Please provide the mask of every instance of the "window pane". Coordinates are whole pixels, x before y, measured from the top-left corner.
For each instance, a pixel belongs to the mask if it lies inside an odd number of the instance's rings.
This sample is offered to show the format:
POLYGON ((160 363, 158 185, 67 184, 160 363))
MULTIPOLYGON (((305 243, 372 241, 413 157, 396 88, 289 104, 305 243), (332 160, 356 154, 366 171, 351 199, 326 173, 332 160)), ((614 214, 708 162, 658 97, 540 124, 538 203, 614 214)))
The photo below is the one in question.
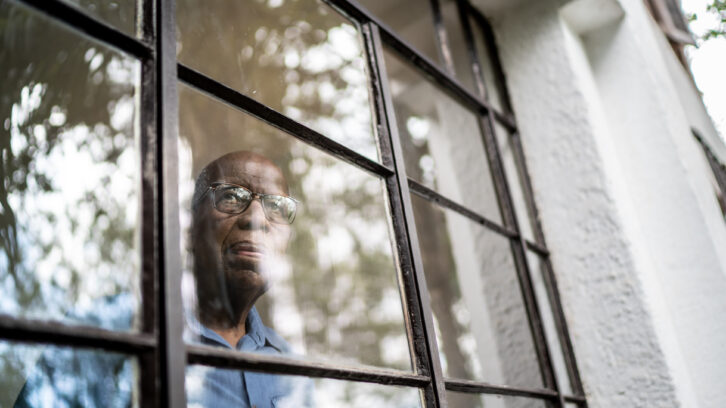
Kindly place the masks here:
POLYGON ((534 241, 534 236, 532 222, 532 218, 525 200, 525 193, 523 189, 523 182, 515 160, 515 153, 512 139, 507 129, 496 120, 493 121, 495 132, 505 173, 518 222, 520 231, 525 238, 534 241))
POLYGON ((135 35, 135 18, 137 2, 142 0, 62 0, 80 8, 89 15, 102 21, 112 26, 129 35, 135 35))
POLYGON ((436 205, 414 195, 412 201, 423 265, 435 320, 437 338, 444 371, 447 377, 478 380, 515 386, 538 387, 542 385, 536 356, 511 252, 509 241, 453 211, 441 209, 436 205))
POLYGON ((573 394, 573 390, 571 386, 560 341, 558 335, 543 276, 546 266, 544 261, 536 254, 528 251, 527 256, 536 297, 542 319, 542 323, 544 327, 548 345, 561 392, 565 394, 573 394))
POLYGON ((40 15, 9 2, 0 4, 1 37, 0 62, 0 120, 3 124, 0 135, 3 164, 0 205, 0 311, 22 317, 60 320, 122 330, 132 329, 139 303, 139 230, 138 211, 139 165, 137 111, 139 65, 137 61, 68 30, 40 15))
POLYGON ((457 103, 401 61, 392 52, 385 52, 386 67, 388 72, 398 128, 402 144, 404 159, 408 176, 479 213, 496 221, 501 219, 477 118, 474 114, 457 103))
POLYGON ((0 341, 0 407, 85 407, 90 408, 139 406, 137 399, 138 393, 138 366, 135 358, 111 352, 42 345, 30 345, 0 341))
POLYGON ((472 28, 472 33, 476 50, 480 65, 487 94, 486 98, 497 110, 502 111, 504 108, 504 98, 502 89, 498 83, 494 62, 491 57, 494 51, 489 47, 485 41, 485 35, 483 29, 474 18, 470 18, 470 24, 472 28))
POLYGON ((457 5, 456 0, 443 0, 441 4, 443 20, 447 31, 449 47, 451 51, 456 75, 463 85, 469 88, 474 94, 478 94, 472 71, 472 60, 466 43, 457 5))
POLYGON ((361 36, 354 24, 320 1, 308 0, 233 1, 215 0, 200 2, 196 0, 177 0, 178 57, 181 62, 269 106, 374 160, 378 157, 372 122, 365 57, 361 36))
POLYGON ((386 199, 382 180, 322 152, 262 122, 182 85, 180 89, 180 190, 182 226, 186 231, 182 236, 182 248, 189 249, 185 277, 189 284, 197 274, 196 287, 188 286, 184 296, 196 307, 196 316, 221 333, 228 327, 246 327, 237 316, 268 288, 255 304, 263 324, 272 328, 269 335, 276 350, 319 359, 388 367, 409 370, 411 366, 389 230, 386 199), (228 210, 245 193, 237 190, 230 196, 206 189, 206 184, 199 184, 197 212, 191 213, 194 179, 204 166, 226 153, 250 150, 254 155, 237 154, 210 166, 206 178, 211 182, 234 182, 255 192, 295 197, 299 202, 294 222, 288 226, 276 215, 272 203, 265 209, 261 200, 255 198, 239 215, 220 212, 225 204, 228 210))
POLYGON ((359 0, 360 4, 370 11, 404 40, 435 63, 441 62, 440 55, 437 49, 437 42, 435 34, 433 15, 429 0, 359 0))
POLYGON ((553 408, 554 406, 544 401, 531 398, 498 395, 478 394, 457 392, 447 391, 447 400, 449 408, 553 408))
POLYGON ((413 388, 320 378, 308 378, 300 376, 271 374, 195 365, 187 368, 186 375, 186 391, 188 406, 192 407, 255 406, 263 407, 272 406, 278 408, 290 407, 301 408, 309 407, 324 408, 358 408, 381 407, 415 408, 421 406, 419 388, 413 388))

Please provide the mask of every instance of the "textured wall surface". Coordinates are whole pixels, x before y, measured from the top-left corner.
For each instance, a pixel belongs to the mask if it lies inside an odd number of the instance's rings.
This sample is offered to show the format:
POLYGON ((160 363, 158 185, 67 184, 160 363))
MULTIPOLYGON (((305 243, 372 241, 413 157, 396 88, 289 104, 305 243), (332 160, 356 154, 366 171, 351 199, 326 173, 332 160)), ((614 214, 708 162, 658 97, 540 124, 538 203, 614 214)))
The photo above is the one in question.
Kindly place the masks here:
POLYGON ((725 227, 707 180, 707 168, 690 133, 691 125, 709 133, 707 119, 693 87, 685 86, 682 68, 673 65, 674 59, 640 1, 586 1, 592 5, 608 6, 607 20, 597 20, 598 7, 583 7, 563 17, 562 8, 574 2, 556 1, 532 1, 506 11, 494 10, 493 23, 545 233, 547 237, 578 362, 591 407, 619 407, 726 406, 722 390, 726 389, 726 327, 722 317, 726 309, 725 227), (577 15, 597 22, 597 29, 590 32, 577 15))

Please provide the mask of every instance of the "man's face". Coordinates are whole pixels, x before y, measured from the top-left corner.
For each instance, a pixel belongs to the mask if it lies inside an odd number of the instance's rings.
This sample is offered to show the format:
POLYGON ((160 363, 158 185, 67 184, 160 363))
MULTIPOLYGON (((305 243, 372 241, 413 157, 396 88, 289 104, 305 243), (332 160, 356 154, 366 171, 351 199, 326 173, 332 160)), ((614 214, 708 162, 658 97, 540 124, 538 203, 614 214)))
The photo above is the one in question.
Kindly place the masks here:
MULTIPOLYGON (((208 191, 196 209, 193 232, 194 252, 196 266, 201 269, 198 273, 197 279, 214 279, 222 270, 226 288, 230 298, 243 297, 257 297, 267 290, 270 270, 281 260, 286 248, 290 233, 290 225, 271 222, 266 217, 259 199, 255 198, 241 214, 228 214, 214 208, 212 191, 208 191)), ((239 152, 224 156, 208 166, 210 183, 222 182, 242 186, 255 193, 282 195, 288 195, 287 185, 283 175, 279 168, 266 158, 249 152, 239 152)))

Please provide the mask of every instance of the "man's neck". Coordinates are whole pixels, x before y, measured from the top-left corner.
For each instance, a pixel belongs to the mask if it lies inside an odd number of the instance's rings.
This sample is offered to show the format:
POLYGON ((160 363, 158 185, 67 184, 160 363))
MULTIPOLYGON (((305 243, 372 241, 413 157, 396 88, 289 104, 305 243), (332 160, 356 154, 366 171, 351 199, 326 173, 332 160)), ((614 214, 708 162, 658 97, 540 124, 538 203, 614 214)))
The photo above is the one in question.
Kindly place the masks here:
POLYGON ((246 325, 246 321, 252 307, 251 305, 244 309, 239 318, 236 324, 230 324, 228 318, 215 319, 210 316, 201 316, 201 323, 219 335, 233 348, 235 348, 242 337, 247 334, 246 325))

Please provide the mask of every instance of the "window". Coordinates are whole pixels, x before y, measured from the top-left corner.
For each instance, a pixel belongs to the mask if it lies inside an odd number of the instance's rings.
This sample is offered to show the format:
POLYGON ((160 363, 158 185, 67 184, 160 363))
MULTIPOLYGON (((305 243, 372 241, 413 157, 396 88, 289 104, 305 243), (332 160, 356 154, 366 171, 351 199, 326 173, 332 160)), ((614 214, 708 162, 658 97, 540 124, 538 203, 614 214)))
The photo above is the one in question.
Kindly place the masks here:
POLYGON ((726 218, 726 166, 720 163, 717 157, 713 153, 709 147, 695 129, 692 129, 692 133, 701 146, 711 169, 713 172, 713 181, 716 198, 722 213, 726 218))
POLYGON ((180 406, 241 399, 251 406, 336 406, 566 407, 586 406, 545 240, 538 219, 515 118, 511 110, 491 28, 484 17, 466 1, 399 2, 331 0, 247 0, 243 2, 176 0, 103 1, 15 0, 0 3, 0 52, 3 176, 0 271, 2 406, 23 402, 37 406, 67 403, 85 406, 180 406), (244 394, 209 392, 226 380, 240 381, 244 394))

